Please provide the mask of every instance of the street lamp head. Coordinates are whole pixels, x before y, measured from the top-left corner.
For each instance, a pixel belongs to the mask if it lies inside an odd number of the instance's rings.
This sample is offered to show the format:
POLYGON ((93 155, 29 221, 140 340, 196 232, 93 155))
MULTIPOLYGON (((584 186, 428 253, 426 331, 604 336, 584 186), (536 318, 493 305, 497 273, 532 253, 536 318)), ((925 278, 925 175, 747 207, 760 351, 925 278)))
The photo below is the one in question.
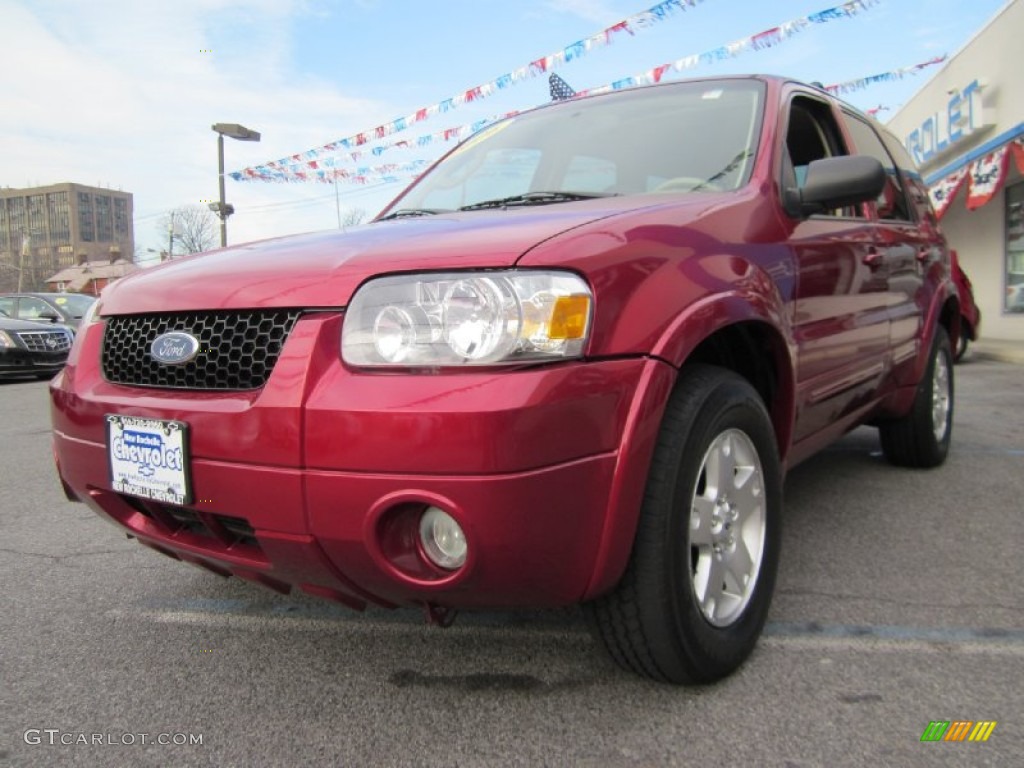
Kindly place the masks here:
POLYGON ((217 133, 241 141, 250 141, 259 142, 261 137, 260 133, 238 124, 224 123, 216 123, 211 126, 212 130, 217 133))
POLYGON ((234 206, 229 203, 213 202, 208 204, 208 208, 220 217, 220 218, 225 219, 235 212, 234 206))

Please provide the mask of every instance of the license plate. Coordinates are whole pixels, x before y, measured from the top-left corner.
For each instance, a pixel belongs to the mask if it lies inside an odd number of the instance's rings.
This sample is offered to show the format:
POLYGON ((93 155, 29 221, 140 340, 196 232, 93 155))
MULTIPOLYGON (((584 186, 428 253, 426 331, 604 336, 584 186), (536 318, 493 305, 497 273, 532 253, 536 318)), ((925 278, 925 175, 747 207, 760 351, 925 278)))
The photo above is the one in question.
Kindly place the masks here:
POLYGON ((107 428, 107 445, 112 489, 117 492, 177 505, 189 505, 192 500, 188 447, 188 426, 185 422, 142 418, 110 414, 106 416, 107 428))

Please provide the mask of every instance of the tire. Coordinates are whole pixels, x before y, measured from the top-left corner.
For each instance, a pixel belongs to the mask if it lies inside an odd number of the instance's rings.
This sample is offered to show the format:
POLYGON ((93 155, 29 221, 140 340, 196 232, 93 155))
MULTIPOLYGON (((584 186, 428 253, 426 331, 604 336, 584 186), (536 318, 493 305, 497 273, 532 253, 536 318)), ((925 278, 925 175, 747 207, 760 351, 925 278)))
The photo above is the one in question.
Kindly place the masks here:
POLYGON ((930 469, 943 463, 948 453, 952 432, 954 401, 953 357, 948 333, 940 326, 936 330, 931 352, 924 376, 918 387, 912 408, 905 417, 880 424, 879 429, 883 453, 891 463, 902 466, 930 469))
POLYGON ((658 681, 683 684, 710 683, 735 671, 751 653, 765 623, 773 591, 780 549, 781 471, 774 431, 762 400, 748 382, 730 371, 696 364, 684 369, 667 406, 654 454, 630 560, 622 579, 611 593, 585 606, 593 629, 619 666, 658 681), (713 586, 721 579, 722 591, 713 586))

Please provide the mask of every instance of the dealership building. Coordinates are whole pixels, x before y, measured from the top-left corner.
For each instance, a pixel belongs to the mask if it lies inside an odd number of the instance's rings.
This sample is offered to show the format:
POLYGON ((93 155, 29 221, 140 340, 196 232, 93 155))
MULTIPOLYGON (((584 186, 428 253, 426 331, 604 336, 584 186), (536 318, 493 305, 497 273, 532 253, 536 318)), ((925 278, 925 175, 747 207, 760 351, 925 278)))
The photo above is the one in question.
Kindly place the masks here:
POLYGON ((1018 47, 1024 39, 1024 1, 1011 0, 887 122, 888 127, 900 138, 917 162, 951 246, 957 251, 961 266, 973 282, 976 301, 982 312, 981 338, 1024 343, 1024 78, 1021 73, 1018 47))

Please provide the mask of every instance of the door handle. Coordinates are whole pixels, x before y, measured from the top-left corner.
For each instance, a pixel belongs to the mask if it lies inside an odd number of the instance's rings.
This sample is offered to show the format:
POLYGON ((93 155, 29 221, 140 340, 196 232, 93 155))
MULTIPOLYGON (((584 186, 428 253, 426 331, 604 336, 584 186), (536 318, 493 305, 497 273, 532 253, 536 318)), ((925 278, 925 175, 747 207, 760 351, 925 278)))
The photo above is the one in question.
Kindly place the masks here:
POLYGON ((923 247, 919 249, 916 257, 919 262, 924 262, 930 259, 932 252, 931 248, 923 247))
POLYGON ((882 264, 883 258, 882 254, 878 252, 875 248, 871 248, 864 256, 862 260, 864 264, 868 266, 871 269, 876 269, 882 264))

